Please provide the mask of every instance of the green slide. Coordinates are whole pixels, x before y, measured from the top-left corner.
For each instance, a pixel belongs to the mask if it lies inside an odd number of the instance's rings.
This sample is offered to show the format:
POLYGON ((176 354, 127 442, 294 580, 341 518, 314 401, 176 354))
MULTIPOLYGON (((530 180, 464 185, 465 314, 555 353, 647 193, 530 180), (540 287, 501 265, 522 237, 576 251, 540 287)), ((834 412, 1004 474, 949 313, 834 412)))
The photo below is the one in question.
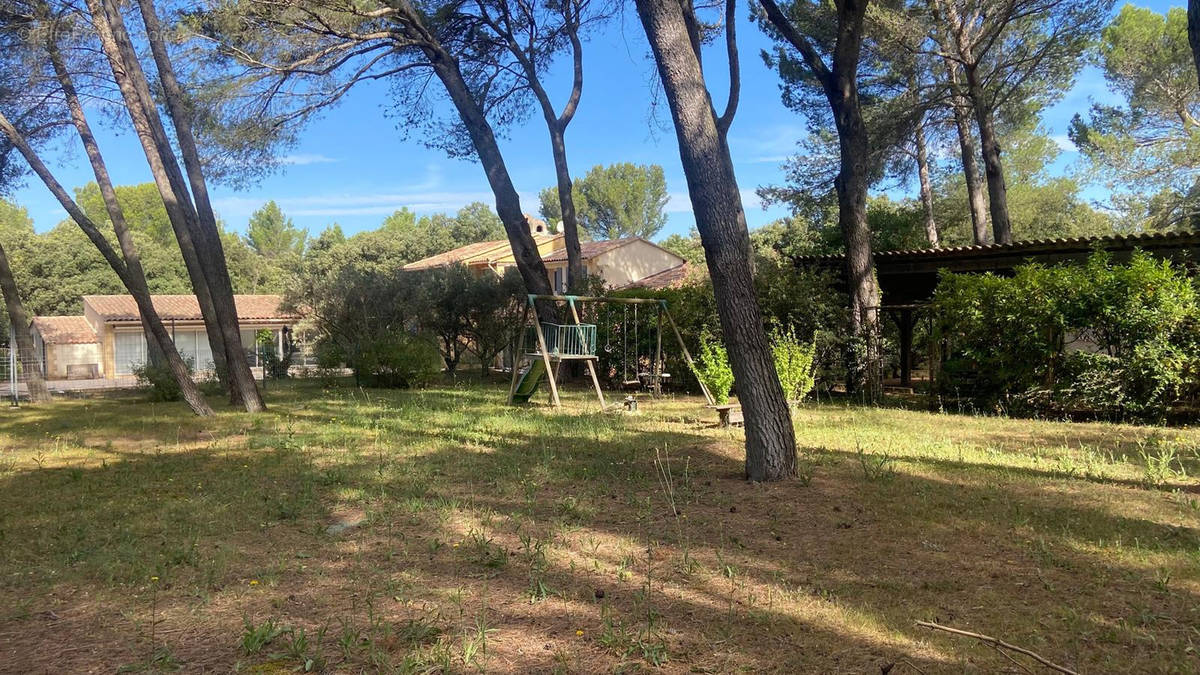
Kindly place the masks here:
POLYGON ((536 391, 545 373, 545 365, 544 361, 540 359, 536 359, 532 363, 530 367, 524 374, 519 381, 513 396, 513 403, 527 403, 536 391))

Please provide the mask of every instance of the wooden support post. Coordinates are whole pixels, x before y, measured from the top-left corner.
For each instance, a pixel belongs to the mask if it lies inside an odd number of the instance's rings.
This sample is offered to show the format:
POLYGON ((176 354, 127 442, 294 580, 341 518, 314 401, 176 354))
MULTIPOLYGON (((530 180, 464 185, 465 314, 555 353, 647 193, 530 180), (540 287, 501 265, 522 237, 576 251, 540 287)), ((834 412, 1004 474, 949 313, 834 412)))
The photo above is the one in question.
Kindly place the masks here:
POLYGON ((527 326, 531 305, 527 304, 523 313, 523 318, 520 326, 517 350, 513 355, 512 364, 512 374, 509 394, 508 397, 508 404, 512 405, 519 378, 519 374, 520 364, 524 355, 524 346, 527 326))
POLYGON ((697 369, 690 353, 686 346, 669 310, 665 310, 666 317, 676 337, 686 361, 694 376, 697 376, 697 381, 706 399, 708 405, 715 405, 715 400, 704 383, 699 378, 697 374, 697 369))
MULTIPOLYGON (((595 366, 595 359, 586 359, 585 362, 602 410, 606 410, 606 404, 598 378, 595 366)), ((569 299, 568 303, 571 313, 576 325, 580 340, 583 345, 587 345, 586 338, 583 332, 579 315, 575 306, 574 299, 569 299)), ((593 347, 592 352, 596 350, 593 347)))
POLYGON ((663 310, 661 304, 656 314, 656 347, 655 358, 653 368, 653 377, 652 394, 657 397, 662 394, 661 383, 662 359, 662 337, 663 319, 662 314, 663 310))
MULTIPOLYGON (((542 330, 540 318, 534 312, 534 322, 535 331, 538 341, 540 354, 544 362, 545 367, 550 388, 551 401, 555 408, 561 408, 561 402, 559 396, 555 374, 549 357, 546 340, 542 330)), ((532 297, 529 303, 533 303, 532 297)))
POLYGON ((914 328, 913 310, 909 308, 900 309, 899 321, 900 343, 900 380, 901 386, 910 387, 912 382, 911 376, 912 356, 912 344, 914 328))

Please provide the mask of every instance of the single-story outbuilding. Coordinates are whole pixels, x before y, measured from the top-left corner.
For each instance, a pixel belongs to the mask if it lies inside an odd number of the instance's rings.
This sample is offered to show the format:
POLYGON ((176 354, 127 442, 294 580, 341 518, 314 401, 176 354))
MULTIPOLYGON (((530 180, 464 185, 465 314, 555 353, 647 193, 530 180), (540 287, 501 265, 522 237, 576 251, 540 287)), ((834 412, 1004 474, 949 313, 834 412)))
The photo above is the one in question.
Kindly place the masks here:
MULTIPOLYGON (((135 368, 145 363, 147 351, 142 323, 134 299, 127 295, 89 295, 82 298, 83 314, 74 316, 37 316, 32 321, 33 339, 47 379, 113 379, 131 374, 135 368)), ((191 361, 196 371, 210 371, 214 366, 197 298, 192 295, 153 295, 152 299, 155 309, 172 335, 181 356, 191 361)), ((279 350, 283 350, 285 331, 290 331, 300 317, 281 309, 282 297, 277 295, 236 295, 235 300, 243 343, 252 366, 257 366, 257 352, 254 348, 255 337, 260 330, 271 330, 279 350)))

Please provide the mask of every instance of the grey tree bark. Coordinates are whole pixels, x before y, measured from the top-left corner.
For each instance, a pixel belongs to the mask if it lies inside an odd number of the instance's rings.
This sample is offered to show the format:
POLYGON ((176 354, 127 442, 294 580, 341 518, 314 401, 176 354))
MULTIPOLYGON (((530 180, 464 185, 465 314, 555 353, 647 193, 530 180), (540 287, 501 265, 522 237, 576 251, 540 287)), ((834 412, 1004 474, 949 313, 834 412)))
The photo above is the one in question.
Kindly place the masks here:
MULTIPOLYGON (((130 283, 149 296, 148 284, 135 246, 105 162, 99 148, 70 73, 52 32, 47 39, 46 49, 74 125, 87 155, 124 259, 130 283)), ((159 342, 151 327, 151 317, 141 314, 142 324, 151 363, 158 365, 166 364, 167 352, 159 342)))
MULTIPOLYGON (((746 477, 753 481, 779 480, 796 475, 796 447, 789 409, 775 371, 755 292, 750 266, 750 248, 745 216, 725 135, 736 104, 735 95, 721 118, 717 117, 704 80, 699 55, 699 42, 691 6, 678 0, 636 0, 637 11, 652 48, 665 95, 671 111, 688 188, 713 285, 719 316, 740 401, 744 410, 746 434, 746 477)), ((731 74, 737 79, 735 62, 731 74)))
POLYGON ((956 63, 947 60, 946 65, 947 74, 951 89, 950 105, 955 124, 960 149, 961 161, 968 198, 968 203, 972 226, 973 242, 977 245, 990 244, 991 238, 987 204, 978 163, 979 154, 971 127, 971 113, 970 104, 960 91, 961 84, 956 63))
POLYGON ((1006 195, 1006 186, 1001 156, 1001 148, 995 127, 993 113, 986 101, 986 95, 977 75, 977 70, 971 66, 965 69, 967 83, 967 92, 974 109, 984 163, 990 213, 994 242, 1000 244, 1012 244, 1012 233, 1006 195))
MULTIPOLYGON (((152 0, 139 0, 138 4, 166 103, 183 159, 194 205, 199 261, 208 284, 217 320, 225 345, 230 390, 233 400, 242 404, 248 412, 259 412, 266 409, 251 371, 241 339, 234 295, 215 216, 211 204, 199 154, 192 130, 191 111, 186 108, 183 93, 166 50, 164 35, 152 0)), ((169 145, 160 150, 164 155, 171 150, 169 145)), ((177 193, 186 195, 186 190, 177 193)), ((177 168, 172 158, 171 164, 177 168)))
MULTIPOLYGON (((443 85, 467 130, 495 197, 497 212, 505 228, 518 270, 528 291, 535 294, 553 294, 546 268, 522 212, 519 196, 513 184, 491 126, 460 71, 457 59, 427 30, 418 12, 405 0, 397 0, 408 22, 417 30, 424 31, 422 48, 436 75, 443 85)), ((538 315, 546 320, 555 320, 558 313, 552 304, 539 302, 538 315)))
MULTIPOLYGON (((563 28, 572 46, 572 89, 561 113, 556 111, 544 86, 530 53, 518 42, 513 20, 505 3, 499 5, 500 16, 492 17, 484 12, 483 17, 485 22, 504 42, 508 50, 521 66, 526 82, 538 103, 549 132, 567 255, 567 286, 573 293, 581 288, 585 273, 581 254, 576 207, 573 199, 572 184, 566 152, 565 133, 576 112, 583 88, 583 51, 579 33, 581 18, 581 6, 571 0, 566 0, 559 5, 564 23, 563 28)), ((531 39, 529 49, 537 46, 531 39)))
POLYGON ((939 234, 935 218, 926 139, 924 127, 924 117, 915 127, 915 135, 916 157, 918 172, 920 198, 925 216, 924 224, 927 240, 931 247, 937 247, 939 243, 939 234))
MULTIPOLYGON (((149 294, 140 291, 135 283, 130 283, 128 270, 124 262, 98 228, 86 215, 52 174, 24 137, 4 115, 0 112, 0 130, 27 161, 33 171, 42 181, 85 234, 91 240, 134 298, 141 315, 150 318, 151 327, 158 342, 169 354, 176 349, 167 330, 154 310, 149 294)), ((168 357, 167 362, 176 380, 180 385, 182 397, 195 413, 202 416, 212 415, 213 411, 191 379, 181 359, 175 351, 175 358, 168 357)))
POLYGON ((98 38, 109 63, 134 129, 142 147, 180 249, 193 290, 197 298, 216 371, 224 387, 232 392, 229 382, 225 340, 219 328, 208 282, 204 274, 183 203, 175 190, 175 184, 183 185, 181 179, 173 181, 169 173, 173 160, 164 158, 160 151, 161 146, 170 146, 148 87, 137 87, 138 82, 145 83, 145 76, 136 57, 129 63, 122 54, 133 51, 122 23, 118 26, 110 23, 107 4, 102 0, 86 0, 98 38))
POLYGON ((25 309, 6 254, 0 245, 0 289, 2 293, 16 345, 9 345, 10 349, 16 348, 19 363, 24 369, 27 388, 31 402, 38 403, 49 401, 50 395, 43 376, 40 357, 36 352, 31 330, 31 321, 25 309))

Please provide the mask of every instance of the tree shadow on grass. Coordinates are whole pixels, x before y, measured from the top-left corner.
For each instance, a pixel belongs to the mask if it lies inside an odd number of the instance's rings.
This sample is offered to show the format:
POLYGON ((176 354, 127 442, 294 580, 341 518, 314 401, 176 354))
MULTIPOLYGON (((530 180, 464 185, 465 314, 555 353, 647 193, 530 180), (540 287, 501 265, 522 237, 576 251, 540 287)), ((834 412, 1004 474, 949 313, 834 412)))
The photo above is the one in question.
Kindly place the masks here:
POLYGON ((1195 624, 1195 534, 1140 515, 1157 493, 1082 483, 1085 501, 1060 486, 952 476, 965 467, 935 464, 936 478, 898 471, 869 479, 850 454, 815 450, 814 482, 753 485, 742 482, 740 451, 730 437, 655 418, 521 411, 494 406, 495 391, 463 391, 275 402, 276 414, 237 442, 161 453, 118 452, 103 464, 19 471, 0 477, 3 595, 14 609, 0 624, 8 664, 67 671, 88 663, 130 662, 149 652, 151 625, 188 669, 225 669, 239 659, 252 663, 288 661, 285 634, 269 649, 251 656, 239 650, 243 619, 304 627, 332 666, 356 669, 412 661, 467 669, 467 643, 481 632, 489 642, 482 663, 495 672, 562 669, 589 672, 650 664, 664 648, 669 669, 864 672, 903 658, 929 672, 1008 667, 1002 657, 949 637, 924 633, 911 622, 930 618, 1000 636, 1088 671, 1195 664, 1184 627, 1195 624), (344 512, 360 508, 366 521, 336 537, 325 530, 344 512), (427 622, 442 638, 412 640, 413 622, 427 622), (1105 542, 1138 540, 1129 555, 1116 555, 1105 542), (78 651, 52 651, 66 634, 87 647, 78 651))

